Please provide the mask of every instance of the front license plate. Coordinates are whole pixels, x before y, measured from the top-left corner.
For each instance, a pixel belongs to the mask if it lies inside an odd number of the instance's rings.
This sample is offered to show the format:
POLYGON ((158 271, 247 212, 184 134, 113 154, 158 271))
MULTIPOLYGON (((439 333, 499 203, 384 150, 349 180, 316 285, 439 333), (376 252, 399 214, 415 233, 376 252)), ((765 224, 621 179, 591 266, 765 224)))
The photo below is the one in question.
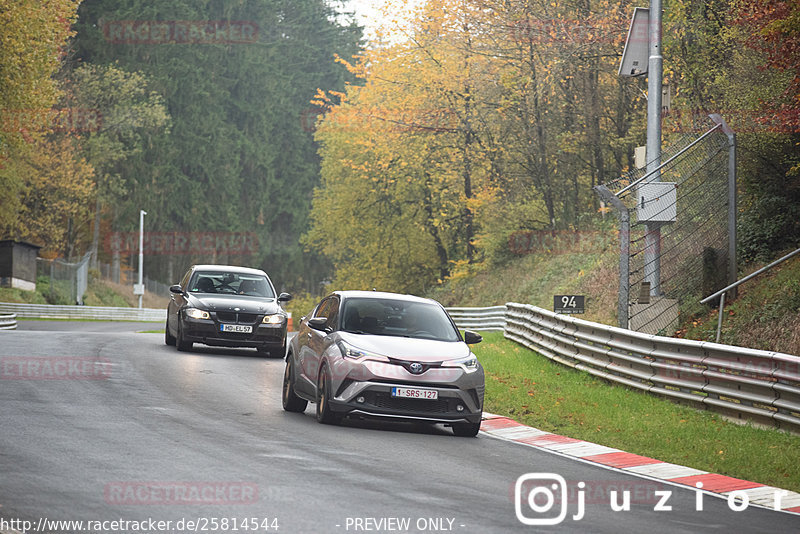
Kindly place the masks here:
POLYGON ((252 326, 250 325, 221 324, 219 329, 223 332, 246 333, 252 333, 252 326))
POLYGON ((391 392, 392 397, 415 398, 434 400, 438 399, 438 391, 425 389, 393 387, 391 392))

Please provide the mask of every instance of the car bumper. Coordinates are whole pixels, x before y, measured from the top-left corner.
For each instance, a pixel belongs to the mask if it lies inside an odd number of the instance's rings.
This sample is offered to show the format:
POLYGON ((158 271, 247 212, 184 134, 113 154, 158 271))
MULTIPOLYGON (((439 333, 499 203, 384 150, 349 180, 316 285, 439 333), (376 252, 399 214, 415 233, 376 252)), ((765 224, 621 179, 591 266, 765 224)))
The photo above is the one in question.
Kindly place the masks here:
POLYGON ((258 323, 249 325, 253 327, 253 333, 243 333, 221 332, 219 322, 213 320, 185 318, 183 322, 183 335, 185 340, 213 346, 238 347, 280 347, 285 343, 287 327, 285 323, 280 325, 258 323))
POLYGON ((346 374, 341 381, 333 380, 334 392, 329 404, 333 411, 361 417, 433 422, 438 423, 477 423, 481 422, 484 394, 484 375, 482 367, 470 374, 458 369, 447 369, 431 370, 421 375, 413 375, 401 367, 393 365, 354 370, 346 374), (418 388, 437 391, 437 400, 414 398, 392 397, 392 390, 396 387, 418 388))

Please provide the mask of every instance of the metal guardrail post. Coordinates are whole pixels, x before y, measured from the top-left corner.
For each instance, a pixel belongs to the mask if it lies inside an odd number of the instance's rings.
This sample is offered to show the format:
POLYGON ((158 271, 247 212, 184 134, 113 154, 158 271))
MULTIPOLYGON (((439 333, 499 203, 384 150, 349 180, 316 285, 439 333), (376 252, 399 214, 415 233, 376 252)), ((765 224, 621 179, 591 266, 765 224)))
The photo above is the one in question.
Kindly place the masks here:
POLYGON ((726 293, 722 293, 720 299, 720 303, 718 317, 718 322, 715 341, 717 343, 719 343, 721 335, 721 330, 724 310, 725 300, 726 293))
MULTIPOLYGON (((737 248, 737 170, 736 137, 735 133, 718 113, 709 115, 713 122, 720 126, 727 137, 729 145, 728 170, 728 228, 729 250, 728 281, 729 285, 735 283, 738 277, 737 248)), ((734 288, 731 297, 736 298, 736 291, 734 288)))

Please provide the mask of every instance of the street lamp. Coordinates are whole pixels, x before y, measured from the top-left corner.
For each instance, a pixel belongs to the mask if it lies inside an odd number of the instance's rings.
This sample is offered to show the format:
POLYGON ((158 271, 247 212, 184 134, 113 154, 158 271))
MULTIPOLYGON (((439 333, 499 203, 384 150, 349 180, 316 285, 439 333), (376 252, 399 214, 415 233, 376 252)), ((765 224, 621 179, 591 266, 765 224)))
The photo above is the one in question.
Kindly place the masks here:
POLYGON ((144 287, 143 280, 143 258, 144 236, 143 228, 144 224, 144 217, 147 213, 145 210, 140 210, 140 214, 139 250, 138 282, 134 287, 134 295, 138 295, 138 308, 142 310, 143 304, 144 287))

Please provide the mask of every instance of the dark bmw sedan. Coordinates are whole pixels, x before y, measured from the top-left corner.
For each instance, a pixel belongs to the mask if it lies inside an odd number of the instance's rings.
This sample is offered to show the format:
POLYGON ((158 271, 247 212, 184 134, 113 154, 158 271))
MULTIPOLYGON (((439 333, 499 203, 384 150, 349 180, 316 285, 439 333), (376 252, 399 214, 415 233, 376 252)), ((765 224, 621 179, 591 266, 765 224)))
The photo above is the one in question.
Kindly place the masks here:
POLYGON ((287 326, 287 314, 279 304, 292 298, 288 293, 282 293, 278 296, 270 279, 264 271, 242 267, 219 265, 195 265, 185 274, 180 284, 171 286, 171 299, 168 307, 165 334, 165 344, 177 346, 180 351, 190 351, 194 343, 227 347, 255 347, 259 353, 274 357, 284 357, 286 350, 287 326))

